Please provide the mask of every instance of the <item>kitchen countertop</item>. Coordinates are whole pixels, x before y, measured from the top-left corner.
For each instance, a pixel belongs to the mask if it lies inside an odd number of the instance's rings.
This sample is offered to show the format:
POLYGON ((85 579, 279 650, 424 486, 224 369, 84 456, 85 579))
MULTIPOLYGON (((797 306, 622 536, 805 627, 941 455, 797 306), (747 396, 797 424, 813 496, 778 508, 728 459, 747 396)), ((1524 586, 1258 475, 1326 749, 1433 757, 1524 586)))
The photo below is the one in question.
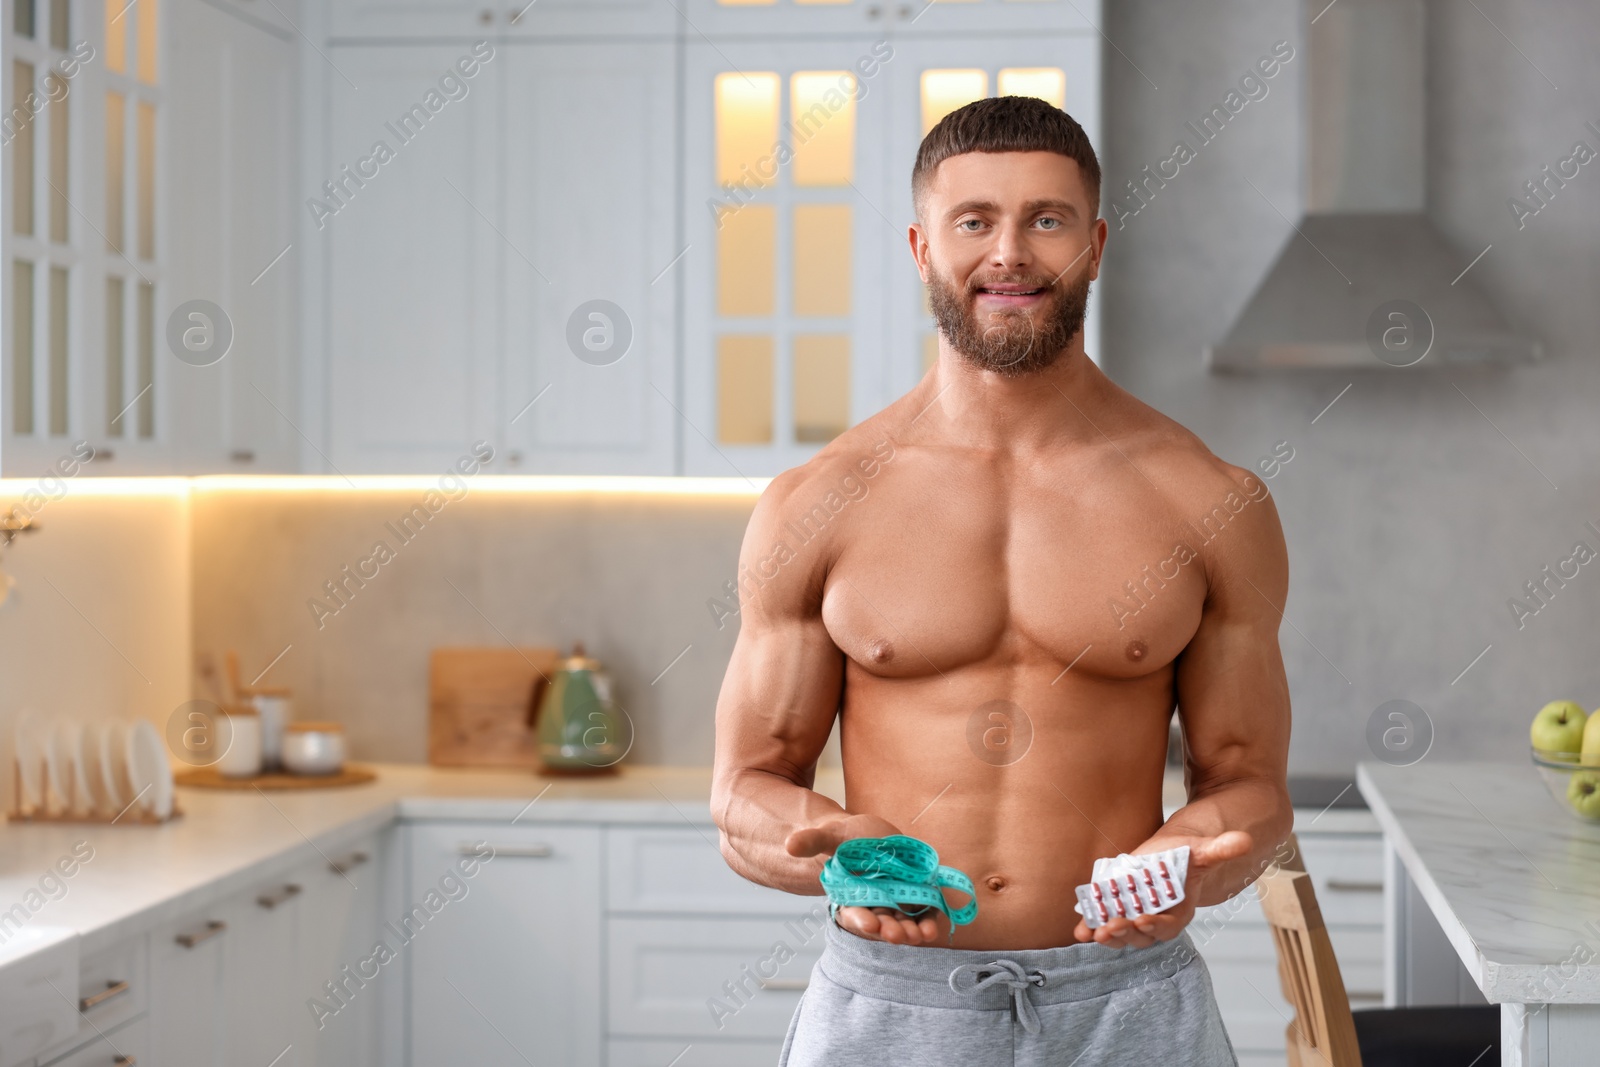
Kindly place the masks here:
POLYGON ((1491 1003, 1600 1003, 1600 824, 1588 824, 1561 810, 1546 791, 1532 764, 1422 762, 1405 768, 1367 762, 1359 765, 1357 781, 1388 841, 1475 983, 1491 1003))
MULTIPOLYGON (((179 787, 177 795, 182 817, 160 826, 41 823, 6 823, 0 831, 0 916, 39 886, 40 879, 79 842, 87 842, 94 856, 65 881, 67 892, 34 911, 30 926, 67 928, 81 936, 81 951, 88 954, 244 890, 296 864, 334 852, 398 819, 535 822, 602 822, 710 825, 710 768, 628 766, 616 774, 594 778, 542 777, 527 772, 444 768, 415 764, 377 764, 378 780, 367 785, 307 791, 220 791, 179 787)), ((1335 833, 1374 833, 1378 827, 1369 811, 1331 807, 1297 810, 1296 829, 1335 833)), ((843 802, 842 773, 818 771, 816 791, 843 802)), ((1181 777, 1169 773, 1162 798, 1167 815, 1184 802, 1181 777)))

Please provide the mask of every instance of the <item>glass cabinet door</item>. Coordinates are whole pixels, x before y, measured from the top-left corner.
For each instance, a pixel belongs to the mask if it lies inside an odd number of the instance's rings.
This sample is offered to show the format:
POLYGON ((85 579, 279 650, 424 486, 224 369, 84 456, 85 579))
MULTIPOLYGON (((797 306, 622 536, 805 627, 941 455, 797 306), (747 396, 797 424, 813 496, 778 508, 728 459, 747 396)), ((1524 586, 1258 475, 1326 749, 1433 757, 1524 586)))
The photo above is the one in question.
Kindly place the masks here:
POLYGON ((884 42, 853 38, 825 42, 701 44, 688 50, 685 146, 686 218, 685 473, 767 476, 803 461, 839 433, 886 403, 883 346, 882 272, 886 256, 904 240, 904 231, 885 210, 884 121, 887 110, 883 57, 891 53, 884 42))

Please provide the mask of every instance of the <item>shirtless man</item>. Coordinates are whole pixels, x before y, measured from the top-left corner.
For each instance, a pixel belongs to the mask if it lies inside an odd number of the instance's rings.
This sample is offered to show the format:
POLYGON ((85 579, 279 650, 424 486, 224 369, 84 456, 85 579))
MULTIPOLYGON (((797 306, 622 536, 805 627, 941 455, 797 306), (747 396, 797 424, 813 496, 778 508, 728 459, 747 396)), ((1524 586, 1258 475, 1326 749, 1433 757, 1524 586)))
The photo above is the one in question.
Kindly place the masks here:
POLYGON ((1277 636, 1287 589, 1287 557, 1275 508, 1260 479, 1217 458, 1191 433, 1113 384, 1085 355, 1082 328, 1090 280, 1097 279, 1108 226, 1098 215, 1100 168, 1085 133, 1066 113, 1034 98, 982 99, 947 116, 923 141, 912 178, 918 212, 909 243, 940 328, 939 361, 911 392, 834 440, 809 462, 774 479, 755 507, 741 551, 741 629, 718 703, 712 809, 727 862, 746 879, 797 894, 820 894, 819 871, 842 841, 904 833, 923 840, 976 883, 978 917, 953 932, 943 915, 841 907, 783 1047, 786 1066, 1128 1063, 1159 1051, 1186 1065, 1234 1064, 1206 969, 1184 930, 1196 909, 1234 896, 1261 872, 1293 826, 1286 786, 1289 699, 1277 636), (1169 911, 1088 928, 1072 907, 1096 857, 1191 847, 1186 901, 1169 911), (1173 708, 1184 726, 1188 803, 1163 823, 1160 793, 1173 708), (838 715, 847 807, 809 788, 838 715))

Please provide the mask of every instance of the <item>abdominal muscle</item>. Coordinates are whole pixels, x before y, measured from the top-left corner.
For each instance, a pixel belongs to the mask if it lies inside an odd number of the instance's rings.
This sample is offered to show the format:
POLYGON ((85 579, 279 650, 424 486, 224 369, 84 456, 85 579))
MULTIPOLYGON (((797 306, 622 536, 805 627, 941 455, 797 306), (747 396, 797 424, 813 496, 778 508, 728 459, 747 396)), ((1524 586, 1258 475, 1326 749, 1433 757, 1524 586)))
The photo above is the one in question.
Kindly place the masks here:
MULTIPOLYGON (((1137 679, 1078 678, 1028 682, 1019 671, 967 668, 932 678, 883 679, 848 663, 840 730, 847 811, 877 815, 936 848, 941 864, 961 870, 974 882, 979 907, 975 922, 956 929, 952 947, 975 949, 1043 948, 1074 944, 1076 886, 1088 882, 1094 859, 1133 850, 1163 823, 1161 802, 1172 680, 1171 668, 1137 679)), ((967 902, 963 893, 945 891, 952 911, 967 902)))

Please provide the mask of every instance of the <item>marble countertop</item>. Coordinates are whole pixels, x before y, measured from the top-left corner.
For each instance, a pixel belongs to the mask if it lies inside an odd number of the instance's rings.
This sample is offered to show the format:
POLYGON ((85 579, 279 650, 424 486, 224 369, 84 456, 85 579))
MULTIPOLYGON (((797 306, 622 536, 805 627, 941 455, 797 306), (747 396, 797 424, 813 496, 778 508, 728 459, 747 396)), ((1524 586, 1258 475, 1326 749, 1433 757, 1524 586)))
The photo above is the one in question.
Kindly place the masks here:
POLYGON ((1529 762, 1455 763, 1425 761, 1406 768, 1368 762, 1358 766, 1357 782, 1381 828, 1472 978, 1492 1003, 1600 1003, 1600 823, 1586 823, 1558 807, 1529 762))
MULTIPOLYGON (((15 904, 30 902, 32 926, 65 928, 82 937, 81 951, 88 954, 249 888, 319 854, 330 854, 397 820, 436 820, 710 825, 710 768, 628 766, 615 775, 592 778, 542 777, 525 772, 443 768, 413 764, 378 764, 376 782, 353 787, 302 791, 220 791, 179 787, 177 795, 182 817, 160 826, 41 823, 6 823, 0 830, 0 920, 15 904), (66 891, 41 892, 41 883, 58 861, 86 847, 93 853, 64 883, 66 891)), ((1366 810, 1297 811, 1299 831, 1373 833, 1378 825, 1366 810)), ((842 803, 842 773, 824 770, 817 773, 816 790, 842 803)), ((1181 778, 1169 774, 1162 799, 1168 815, 1185 800, 1181 778)))

